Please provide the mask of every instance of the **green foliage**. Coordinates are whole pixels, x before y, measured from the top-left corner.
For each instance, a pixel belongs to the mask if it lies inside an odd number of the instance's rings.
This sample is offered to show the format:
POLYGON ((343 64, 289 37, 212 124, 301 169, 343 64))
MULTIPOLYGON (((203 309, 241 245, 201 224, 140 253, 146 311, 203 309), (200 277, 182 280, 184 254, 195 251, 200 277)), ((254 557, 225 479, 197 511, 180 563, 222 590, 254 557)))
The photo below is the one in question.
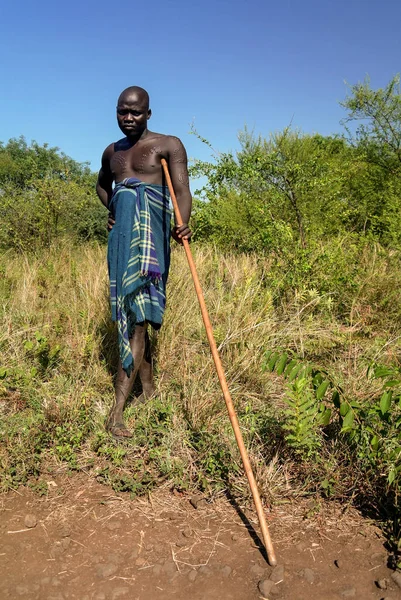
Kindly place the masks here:
POLYGON ((350 216, 355 227, 387 244, 399 247, 401 239, 399 218, 400 212, 401 177, 401 97, 399 76, 394 76, 384 89, 371 90, 369 79, 350 87, 351 94, 341 103, 348 113, 343 122, 348 133, 348 140, 355 153, 352 172, 353 176, 349 181, 349 191, 352 202, 350 209, 350 216))
POLYGON ((75 181, 81 181, 93 177, 87 163, 79 163, 64 154, 56 147, 51 147, 47 144, 40 145, 34 140, 29 146, 23 136, 11 139, 5 144, 0 141, 0 187, 11 182, 16 188, 29 188, 32 180, 42 180, 50 177, 56 180, 75 181))
POLYGON ((400 78, 397 74, 390 81, 385 88, 371 90, 369 77, 365 78, 365 82, 350 86, 351 95, 340 103, 349 113, 343 122, 346 124, 355 122, 359 124, 354 132, 348 131, 351 142, 364 156, 368 161, 380 167, 386 171, 394 173, 401 171, 401 101, 400 78))
POLYGON ((47 496, 48 490, 48 486, 46 482, 42 480, 33 480, 28 482, 28 485, 31 490, 39 496, 47 496))
POLYGON ((201 429, 190 434, 190 443, 195 452, 199 480, 198 483, 201 489, 206 490, 212 487, 217 489, 221 489, 227 486, 231 477, 238 473, 238 463, 233 455, 229 444, 227 444, 227 439, 221 439, 218 432, 211 430, 201 429))
POLYGON ((145 406, 131 407, 126 410, 126 417, 129 421, 133 418, 132 429, 133 438, 115 441, 103 432, 97 434, 91 446, 93 451, 100 457, 107 459, 108 465, 98 471, 97 478, 101 481, 110 485, 117 491, 125 491, 130 492, 132 496, 144 494, 166 478, 180 483, 180 487, 184 486, 185 478, 180 459, 172 455, 170 444, 175 412, 174 404, 170 398, 155 398, 145 406))
MULTIPOLYGON (((394 77, 384 89, 371 90, 369 80, 351 87, 351 94, 341 103, 348 113, 343 123, 359 123, 354 133, 349 131, 348 139, 339 135, 328 136, 304 134, 289 127, 264 139, 245 130, 239 134, 240 148, 238 152, 215 153, 213 162, 196 161, 190 170, 193 176, 208 177, 194 204, 193 222, 198 239, 212 241, 223 248, 272 254, 277 257, 295 255, 301 250, 312 248, 321 240, 351 233, 400 249, 401 239, 401 99, 399 77, 394 77)), ((105 212, 95 194, 95 177, 86 164, 78 163, 54 148, 19 138, 0 145, 0 245, 25 250, 48 246, 61 236, 66 235, 78 239, 106 241, 105 212)), ((211 147, 209 142, 193 131, 201 141, 211 147)))
MULTIPOLYGON (((283 412, 284 421, 285 441, 304 458, 312 457, 322 444, 322 426, 328 426, 330 422, 337 421, 339 425, 339 435, 346 439, 361 469, 370 477, 379 479, 385 475, 388 487, 398 496, 401 489, 401 368, 397 366, 385 366, 373 363, 367 371, 367 382, 381 382, 381 388, 361 400, 349 399, 349 392, 329 377, 327 373, 297 358, 289 359, 288 352, 266 351, 262 368, 282 376, 288 383, 285 388, 284 400, 286 407, 283 412)), ((333 484, 328 480, 324 480, 324 488, 328 494, 333 484)))
POLYGON ((48 425, 53 425, 52 430, 52 444, 51 448, 54 454, 59 460, 67 462, 71 469, 78 469, 78 458, 77 453, 88 436, 92 428, 92 412, 91 408, 82 403, 81 406, 68 413, 68 419, 64 420, 62 414, 53 421, 48 417, 48 425))
MULTIPOLYGON (((24 347, 32 361, 32 362, 36 363, 41 372, 42 375, 56 367, 60 361, 60 352, 61 350, 60 345, 57 344, 52 347, 47 338, 47 337, 36 330, 34 340, 29 339, 24 342, 24 347)), ((31 369, 31 374, 36 375, 37 370, 33 372, 31 369)))
POLYGON ((329 424, 332 412, 324 400, 326 393, 332 386, 325 373, 314 367, 303 362, 296 358, 290 358, 288 352, 267 351, 264 356, 262 369, 274 372, 281 376, 288 382, 285 388, 284 402, 286 406, 283 412, 284 421, 282 427, 285 432, 284 438, 289 447, 293 449, 303 458, 314 456, 322 444, 322 427, 329 424))
POLYGON ((117 471, 113 471, 108 467, 107 467, 98 471, 97 478, 99 482, 110 485, 117 492, 129 492, 132 497, 143 495, 149 492, 157 483, 152 474, 148 472, 127 474, 117 471))
POLYGON ((319 411, 315 397, 309 385, 309 380, 305 377, 298 377, 287 387, 284 399, 287 406, 285 413, 285 421, 283 428, 286 432, 285 439, 288 444, 296 450, 304 454, 311 455, 321 446, 321 440, 318 434, 319 416, 319 411))
POLYGON ((0 490, 5 491, 16 488, 20 485, 26 484, 29 479, 36 476, 40 473, 41 455, 50 442, 50 433, 43 429, 43 415, 30 410, 8 416, 7 422, 0 419, 0 434, 2 441, 0 449, 0 490))
POLYGON ((350 150, 342 139, 334 138, 324 138, 318 135, 309 136, 287 129, 280 133, 272 135, 269 141, 254 137, 246 131, 240 134, 241 149, 236 156, 230 153, 218 156, 215 164, 196 162, 192 169, 193 176, 207 175, 208 183, 201 191, 204 197, 203 203, 196 203, 195 220, 198 236, 209 236, 216 242, 226 247, 233 246, 241 250, 249 250, 252 243, 256 250, 281 252, 298 244, 305 246, 308 238, 337 230, 345 216, 340 199, 344 188, 344 167, 349 161, 350 150))
MULTIPOLYGON (((399 77, 394 77, 385 89, 371 90, 368 81, 351 87, 351 95, 341 105, 349 112, 344 122, 362 121, 354 133, 349 132, 348 139, 338 135, 330 136, 310 135, 288 128, 265 139, 251 134, 246 130, 239 134, 240 151, 215 154, 213 162, 196 161, 190 170, 193 176, 207 176, 207 182, 198 193, 200 198, 195 205, 194 220, 197 238, 210 240, 224 248, 271 253, 278 256, 314 246, 320 240, 351 233, 400 248, 401 240, 401 99, 399 77)), ((194 132, 203 143, 203 138, 194 132)))
POLYGON ((50 148, 45 144, 41 147, 34 141, 29 147, 24 139, 15 140, 11 140, 5 145, 0 143, 0 195, 1 199, 0 214, 0 246, 11 247, 21 250, 31 250, 50 245, 61 236, 68 235, 77 241, 93 239, 105 241, 107 235, 105 225, 105 211, 95 195, 95 177, 86 164, 81 164, 68 157, 55 148, 50 148))
POLYGON ((358 459, 366 470, 382 473, 386 476, 388 485, 398 494, 401 489, 401 368, 399 367, 374 364, 369 367, 367 375, 370 381, 379 380, 382 384, 381 388, 370 400, 348 402, 340 401, 339 411, 340 415, 341 430, 347 437, 357 453, 358 459))

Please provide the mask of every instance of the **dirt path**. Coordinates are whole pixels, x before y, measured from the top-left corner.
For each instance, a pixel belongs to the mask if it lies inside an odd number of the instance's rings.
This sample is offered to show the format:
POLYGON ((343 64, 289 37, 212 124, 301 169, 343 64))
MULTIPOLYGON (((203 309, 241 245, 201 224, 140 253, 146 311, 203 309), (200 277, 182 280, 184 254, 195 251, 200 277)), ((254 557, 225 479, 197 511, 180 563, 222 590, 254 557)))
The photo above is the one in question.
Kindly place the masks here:
MULTIPOLYGON (((237 511, 224 498, 211 503, 193 501, 195 508, 186 496, 180 497, 161 491, 147 499, 130 500, 83 476, 47 481, 49 493, 42 497, 25 488, 0 498, 0 599, 26 598, 33 600, 150 600, 191 599, 252 600, 262 598, 305 600, 335 600, 343 598, 396 600, 401 597, 401 591, 391 578, 391 572, 386 566, 386 554, 380 532, 351 510, 341 517, 340 508, 330 505, 317 508, 312 503, 280 507, 271 515, 271 531, 279 562, 275 570, 267 565, 237 511), (387 589, 378 589, 378 580, 387 589)), ((247 517, 257 527, 252 512, 247 517)))

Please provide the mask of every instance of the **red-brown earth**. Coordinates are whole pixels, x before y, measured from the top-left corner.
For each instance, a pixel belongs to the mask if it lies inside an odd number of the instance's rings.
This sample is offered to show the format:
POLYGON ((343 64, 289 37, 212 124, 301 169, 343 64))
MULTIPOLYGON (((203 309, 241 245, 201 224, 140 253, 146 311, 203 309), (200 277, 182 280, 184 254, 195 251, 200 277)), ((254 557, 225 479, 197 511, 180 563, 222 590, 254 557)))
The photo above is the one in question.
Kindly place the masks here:
POLYGON ((374 524, 361 517, 355 510, 332 503, 320 504, 311 500, 276 506, 268 515, 271 534, 279 564, 274 569, 268 565, 252 536, 252 527, 259 531, 254 512, 235 508, 224 496, 210 501, 173 494, 166 490, 160 490, 145 498, 130 499, 127 494, 118 494, 83 474, 47 481, 48 493, 43 497, 26 487, 0 497, 0 599, 61 600, 159 600, 181 599, 202 600, 256 600, 260 598, 302 600, 334 600, 350 598, 369 600, 395 600, 401 598, 401 590, 391 576, 382 534, 374 524))

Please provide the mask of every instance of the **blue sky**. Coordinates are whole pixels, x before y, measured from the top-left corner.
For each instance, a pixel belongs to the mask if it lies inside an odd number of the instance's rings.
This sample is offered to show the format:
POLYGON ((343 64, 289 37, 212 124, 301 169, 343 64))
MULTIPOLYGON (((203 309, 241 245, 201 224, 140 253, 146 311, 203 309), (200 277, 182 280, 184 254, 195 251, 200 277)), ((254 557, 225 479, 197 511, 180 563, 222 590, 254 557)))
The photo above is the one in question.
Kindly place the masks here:
POLYGON ((369 74, 373 88, 385 85, 393 75, 401 71, 401 2, 397 0, 275 0, 205 0, 201 2, 178 0, 118 3, 92 0, 71 0, 67 3, 21 1, 3 3, 0 13, 1 76, 0 113, 0 141, 23 134, 28 138, 58 146, 67 154, 80 161, 89 161, 97 171, 103 148, 121 136, 115 121, 115 104, 120 91, 130 85, 139 85, 149 90, 153 114, 149 129, 179 136, 186 146, 189 156, 207 159, 210 153, 189 131, 192 120, 201 135, 220 151, 238 148, 236 133, 245 126, 266 137, 290 124, 307 132, 333 133, 341 130, 339 122, 345 113, 338 103, 348 93, 344 80, 354 84, 369 74))

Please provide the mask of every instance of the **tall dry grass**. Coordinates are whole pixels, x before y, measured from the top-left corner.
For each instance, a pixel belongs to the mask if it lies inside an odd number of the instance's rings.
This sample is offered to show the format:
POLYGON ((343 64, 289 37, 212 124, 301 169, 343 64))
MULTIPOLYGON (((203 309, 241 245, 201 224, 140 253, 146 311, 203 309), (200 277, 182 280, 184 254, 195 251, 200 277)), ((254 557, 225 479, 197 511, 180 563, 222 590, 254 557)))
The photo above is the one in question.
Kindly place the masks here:
MULTIPOLYGON (((211 357, 185 255, 179 246, 173 249, 165 322, 159 334, 153 336, 158 397, 147 406, 127 407, 127 424, 134 429, 134 440, 119 446, 104 433, 104 421, 113 401, 113 382, 117 361, 116 331, 110 320, 105 247, 91 245, 77 247, 66 241, 36 256, 6 253, 1 256, 1 309, 0 432, 6 441, 0 450, 3 489, 23 483, 48 468, 85 468, 121 489, 136 491, 166 481, 177 487, 199 486, 210 491, 230 485, 241 497, 247 496, 247 488, 211 357)), ((318 363, 357 395, 366 395, 366 364, 372 359, 395 358, 400 347, 396 326, 372 329, 372 306, 367 307, 377 291, 372 290, 372 280, 380 281, 380 264, 368 271, 347 319, 338 320, 326 294, 319 294, 312 286, 290 291, 287 302, 276 298, 283 279, 272 277, 270 260, 252 255, 225 255, 213 247, 192 247, 228 382, 262 491, 268 500, 318 487, 319 479, 339 468, 335 447, 324 449, 326 464, 306 472, 286 448, 280 426, 285 415, 283 379, 261 369, 266 349, 285 349, 318 363)))

